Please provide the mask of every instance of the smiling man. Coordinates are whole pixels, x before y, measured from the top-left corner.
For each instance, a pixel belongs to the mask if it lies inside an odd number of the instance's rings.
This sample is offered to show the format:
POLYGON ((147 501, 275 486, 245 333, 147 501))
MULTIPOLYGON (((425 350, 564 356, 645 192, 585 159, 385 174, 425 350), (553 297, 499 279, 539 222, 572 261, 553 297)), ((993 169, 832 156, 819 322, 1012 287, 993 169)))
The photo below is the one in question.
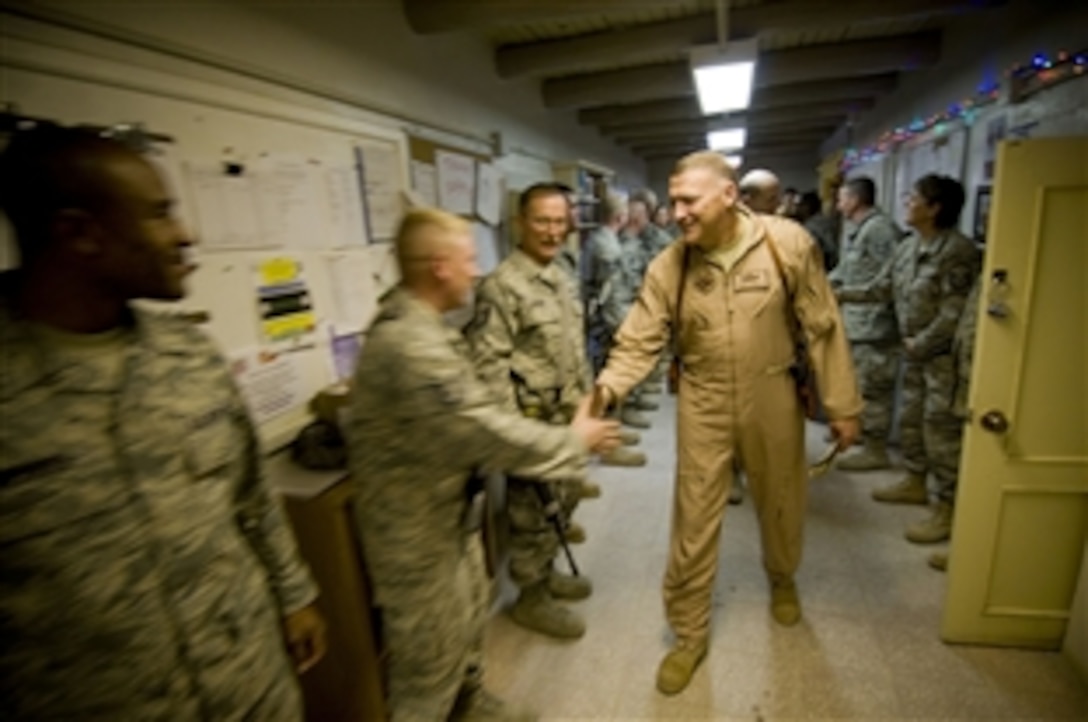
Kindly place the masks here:
MULTIPOLYGON (((591 389, 591 376, 585 351, 583 313, 568 276, 555 261, 563 246, 569 227, 569 200, 555 184, 543 183, 529 187, 520 196, 518 223, 521 245, 481 284, 478 291, 475 318, 465 331, 479 375, 510 410, 553 424, 568 425, 580 399, 591 389)), ((563 640, 581 637, 586 629, 582 618, 556 600, 582 600, 591 594, 589 579, 559 573, 552 564, 559 548, 559 538, 546 517, 536 481, 512 475, 508 479, 507 509, 510 523, 510 575, 521 591, 511 611, 513 620, 524 627, 563 640)), ((572 511, 582 480, 554 485, 565 510, 572 511)))
POLYGON ((317 593, 276 503, 264 485, 254 429, 222 357, 202 333, 181 317, 137 309, 134 299, 176 300, 184 296, 191 238, 172 213, 170 195, 152 165, 122 145, 78 130, 45 127, 15 135, 0 161, 0 197, 17 236, 22 266, 4 276, 0 301, 0 705, 10 719, 149 720, 244 719, 293 722, 303 719, 296 675, 323 655, 324 626, 313 605, 317 593))
POLYGON ((795 356, 794 325, 799 322, 818 381, 821 398, 840 448, 848 448, 858 433, 857 415, 861 406, 841 319, 814 242, 798 224, 783 218, 757 215, 739 202, 735 173, 721 154, 707 151, 688 155, 677 164, 669 184, 670 201, 683 240, 668 247, 650 265, 638 299, 620 329, 608 363, 596 382, 605 406, 625 396, 653 367, 672 337, 682 363, 678 400, 678 450, 669 559, 664 584, 664 602, 676 642, 659 667, 657 685, 662 692, 673 695, 686 687, 706 652, 721 525, 736 461, 746 473, 760 524, 764 566, 771 589, 771 614, 778 623, 789 626, 800 621, 801 609, 793 577, 801 558, 807 483, 804 449, 804 415, 790 371, 795 356))

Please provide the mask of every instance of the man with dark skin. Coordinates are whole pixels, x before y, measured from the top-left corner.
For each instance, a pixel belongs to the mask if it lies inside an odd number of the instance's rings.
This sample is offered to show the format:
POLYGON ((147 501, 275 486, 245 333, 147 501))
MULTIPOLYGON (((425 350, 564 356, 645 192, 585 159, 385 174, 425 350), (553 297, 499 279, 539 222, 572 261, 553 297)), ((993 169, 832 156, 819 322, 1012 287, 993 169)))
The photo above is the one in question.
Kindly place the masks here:
POLYGON ((207 339, 185 319, 134 307, 134 299, 176 300, 185 295, 185 278, 195 269, 187 253, 194 242, 172 213, 173 202, 155 168, 126 146, 77 130, 46 127, 16 134, 0 161, 0 197, 17 236, 22 266, 0 280, 0 508, 0 637, 0 698, 12 719, 221 719, 302 720, 301 702, 295 675, 316 663, 325 651, 324 625, 314 605, 317 592, 279 509, 262 481, 255 432, 222 358, 207 339))

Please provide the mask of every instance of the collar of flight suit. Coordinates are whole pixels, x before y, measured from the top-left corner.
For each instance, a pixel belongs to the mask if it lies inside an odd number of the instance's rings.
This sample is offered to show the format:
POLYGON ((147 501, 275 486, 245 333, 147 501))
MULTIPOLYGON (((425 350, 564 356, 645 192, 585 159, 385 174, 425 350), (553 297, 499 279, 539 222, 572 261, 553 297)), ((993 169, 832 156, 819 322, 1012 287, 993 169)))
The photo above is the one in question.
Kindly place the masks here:
POLYGON ((765 226, 756 214, 745 208, 738 207, 738 214, 746 219, 748 225, 743 237, 736 241, 738 245, 732 255, 732 264, 728 267, 723 265, 721 256, 729 252, 724 249, 718 249, 711 251, 706 251, 697 246, 706 262, 718 268, 728 274, 755 248, 763 242, 767 231, 765 226))
POLYGON ((559 270, 554 261, 542 266, 521 249, 517 248, 511 253, 509 260, 514 269, 530 280, 538 279, 555 289, 561 285, 559 270))

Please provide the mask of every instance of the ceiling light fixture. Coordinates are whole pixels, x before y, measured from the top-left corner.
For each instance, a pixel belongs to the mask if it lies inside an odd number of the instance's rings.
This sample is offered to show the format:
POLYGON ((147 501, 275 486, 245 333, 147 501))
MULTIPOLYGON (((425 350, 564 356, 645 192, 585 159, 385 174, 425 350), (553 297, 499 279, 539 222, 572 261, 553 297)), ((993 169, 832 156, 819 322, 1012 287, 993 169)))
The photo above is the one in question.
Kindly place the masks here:
POLYGON ((689 57, 701 111, 705 115, 729 112, 746 109, 750 106, 758 47, 758 40, 750 40, 729 42, 724 44, 698 46, 692 49, 689 57))
POLYGON ((709 131, 707 135, 707 142, 709 149, 717 151, 735 151, 744 148, 746 143, 746 129, 742 127, 736 127, 709 131))

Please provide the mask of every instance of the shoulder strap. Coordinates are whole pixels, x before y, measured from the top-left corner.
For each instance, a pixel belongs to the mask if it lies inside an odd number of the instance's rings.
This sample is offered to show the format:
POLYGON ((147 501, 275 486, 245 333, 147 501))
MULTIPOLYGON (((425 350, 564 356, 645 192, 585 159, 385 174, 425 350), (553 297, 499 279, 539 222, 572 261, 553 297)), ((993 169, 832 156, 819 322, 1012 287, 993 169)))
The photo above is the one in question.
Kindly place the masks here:
POLYGON ((765 231, 764 237, 776 268, 784 287, 791 302, 794 298, 795 292, 789 281, 789 279, 785 271, 777 245, 769 231, 765 231))

